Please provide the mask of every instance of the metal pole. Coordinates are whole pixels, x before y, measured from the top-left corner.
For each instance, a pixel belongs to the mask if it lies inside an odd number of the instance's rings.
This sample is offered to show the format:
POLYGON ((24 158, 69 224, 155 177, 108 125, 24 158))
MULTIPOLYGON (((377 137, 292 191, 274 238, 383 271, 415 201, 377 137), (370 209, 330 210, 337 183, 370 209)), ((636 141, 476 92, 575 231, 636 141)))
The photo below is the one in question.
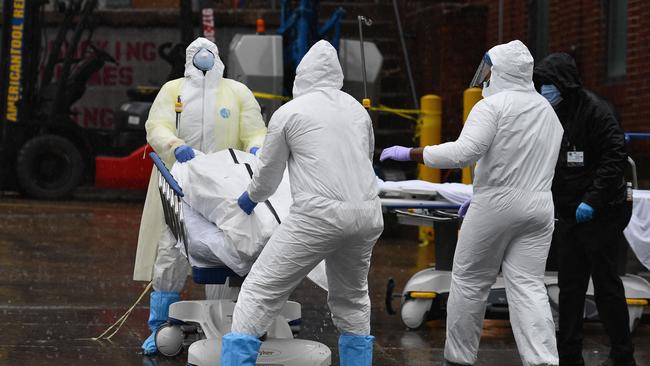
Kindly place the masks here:
POLYGON ((632 177, 632 181, 633 187, 634 189, 638 189, 638 188, 637 168, 635 162, 632 158, 628 156, 627 161, 628 159, 628 162, 631 167, 632 177))
MULTIPOLYGON (((185 47, 189 45, 194 39, 194 24, 192 4, 192 0, 179 0, 179 13, 180 41, 185 47)), ((205 5, 203 1, 201 5, 205 5)), ((201 6, 201 10, 205 7, 201 6)))
POLYGON ((365 55, 365 51, 363 35, 362 24, 366 18, 360 15, 358 17, 358 22, 360 42, 360 51, 362 71, 364 97, 364 99, 368 99, 367 88, 367 78, 366 74, 365 55))
POLYGON ((498 17, 498 44, 502 44, 503 42, 503 22, 504 4, 504 0, 499 0, 498 17))
POLYGON ((403 32, 397 2, 397 0, 393 0, 393 4, 396 21, 398 29, 398 32, 405 61, 412 97, 415 109, 419 109, 419 103, 416 92, 412 73, 410 64, 410 60, 407 51, 403 32))

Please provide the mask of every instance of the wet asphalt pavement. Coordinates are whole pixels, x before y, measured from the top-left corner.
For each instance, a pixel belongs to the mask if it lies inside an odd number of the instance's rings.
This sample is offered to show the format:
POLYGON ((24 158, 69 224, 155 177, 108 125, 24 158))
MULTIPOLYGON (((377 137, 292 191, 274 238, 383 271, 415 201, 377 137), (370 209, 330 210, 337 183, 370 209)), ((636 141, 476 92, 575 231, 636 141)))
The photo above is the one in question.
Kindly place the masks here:
MULTIPOLYGON (((173 359, 142 357, 140 347, 142 340, 147 336, 148 296, 135 309, 120 331, 109 341, 94 341, 87 339, 97 336, 128 309, 147 284, 131 281, 142 202, 113 203, 104 201, 39 202, 13 198, 0 198, 0 365, 22 366, 77 365, 185 365, 186 354, 173 359)), ((398 238, 381 238, 374 252, 370 276, 373 333, 376 337, 374 365, 443 365, 444 322, 432 321, 419 331, 408 331, 402 324, 398 315, 390 316, 385 311, 384 300, 387 277, 394 277, 398 288, 404 285, 409 276, 432 263, 432 248, 418 246, 414 232, 410 231, 398 238)), ((308 282, 304 282, 291 297, 301 302, 303 307, 303 327, 300 337, 320 341, 333 349, 333 365, 338 365, 336 350, 338 335, 329 318, 325 293, 308 282)), ((477 365, 521 365, 509 323, 502 320, 486 321, 477 365)), ((596 365, 607 357, 607 339, 600 324, 589 324, 586 331, 585 356, 588 365, 596 365)), ((639 366, 650 366, 650 325, 643 323, 635 333, 636 357, 639 366)), ((202 286, 194 285, 189 280, 182 299, 200 299, 204 294, 202 286)))

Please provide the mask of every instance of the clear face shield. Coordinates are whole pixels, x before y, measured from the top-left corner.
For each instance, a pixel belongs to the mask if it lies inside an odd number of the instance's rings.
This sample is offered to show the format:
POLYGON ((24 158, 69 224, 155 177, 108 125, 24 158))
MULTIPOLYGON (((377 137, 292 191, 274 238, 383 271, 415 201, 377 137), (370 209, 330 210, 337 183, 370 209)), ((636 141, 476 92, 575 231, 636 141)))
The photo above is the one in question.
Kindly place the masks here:
POLYGON ((491 74, 492 63, 488 53, 486 52, 480 64, 477 69, 475 74, 469 86, 471 88, 477 87, 482 88, 485 82, 489 83, 489 79, 491 74))

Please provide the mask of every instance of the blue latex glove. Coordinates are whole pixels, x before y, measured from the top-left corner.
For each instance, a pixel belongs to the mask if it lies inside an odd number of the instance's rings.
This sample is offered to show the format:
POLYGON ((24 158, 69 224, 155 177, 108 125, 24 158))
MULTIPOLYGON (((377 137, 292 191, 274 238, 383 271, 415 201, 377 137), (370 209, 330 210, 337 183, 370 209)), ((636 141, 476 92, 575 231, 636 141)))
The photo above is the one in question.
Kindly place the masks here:
POLYGON ((594 210, 591 206, 586 203, 582 202, 578 207, 576 211, 576 222, 579 223, 583 223, 592 220, 593 216, 594 210))
POLYGON ((257 203, 251 200, 247 191, 244 191, 238 199, 238 204, 241 209, 248 215, 251 215, 252 211, 253 211, 257 204, 257 203))
POLYGON ((188 161, 194 158, 195 156, 193 149, 189 146, 187 145, 183 145, 178 147, 177 147, 174 152, 177 161, 183 163, 188 161))
POLYGON ((257 151, 258 153, 259 147, 251 147, 253 148, 249 148, 251 149, 249 150, 251 154, 256 155, 257 151))
POLYGON ((471 198, 467 200, 461 205, 461 206, 458 211, 458 215, 461 217, 465 217, 466 214, 469 208, 471 202, 471 198))

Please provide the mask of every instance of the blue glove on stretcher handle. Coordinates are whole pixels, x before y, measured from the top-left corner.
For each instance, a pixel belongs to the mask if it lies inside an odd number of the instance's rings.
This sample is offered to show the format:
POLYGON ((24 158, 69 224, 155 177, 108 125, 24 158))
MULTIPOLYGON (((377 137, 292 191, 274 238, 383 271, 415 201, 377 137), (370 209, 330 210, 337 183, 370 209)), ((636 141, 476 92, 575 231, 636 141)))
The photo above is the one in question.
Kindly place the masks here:
POLYGON ((256 155, 259 149, 259 147, 251 147, 249 151, 252 155, 256 155))
POLYGON ((576 211, 576 222, 579 223, 583 223, 592 220, 593 216, 594 210, 591 206, 586 203, 582 202, 578 207, 576 211))
POLYGON ((251 200, 247 191, 244 191, 238 199, 238 204, 241 209, 248 215, 251 215, 252 211, 253 211, 257 204, 257 203, 251 200))
POLYGON ((471 198, 467 200, 461 205, 461 206, 458 211, 458 215, 462 218, 464 218, 469 208, 471 202, 471 198))
POLYGON ((194 158, 195 154, 193 150, 190 146, 186 145, 182 145, 182 146, 177 147, 174 151, 175 156, 177 161, 183 163, 188 161, 194 158))

